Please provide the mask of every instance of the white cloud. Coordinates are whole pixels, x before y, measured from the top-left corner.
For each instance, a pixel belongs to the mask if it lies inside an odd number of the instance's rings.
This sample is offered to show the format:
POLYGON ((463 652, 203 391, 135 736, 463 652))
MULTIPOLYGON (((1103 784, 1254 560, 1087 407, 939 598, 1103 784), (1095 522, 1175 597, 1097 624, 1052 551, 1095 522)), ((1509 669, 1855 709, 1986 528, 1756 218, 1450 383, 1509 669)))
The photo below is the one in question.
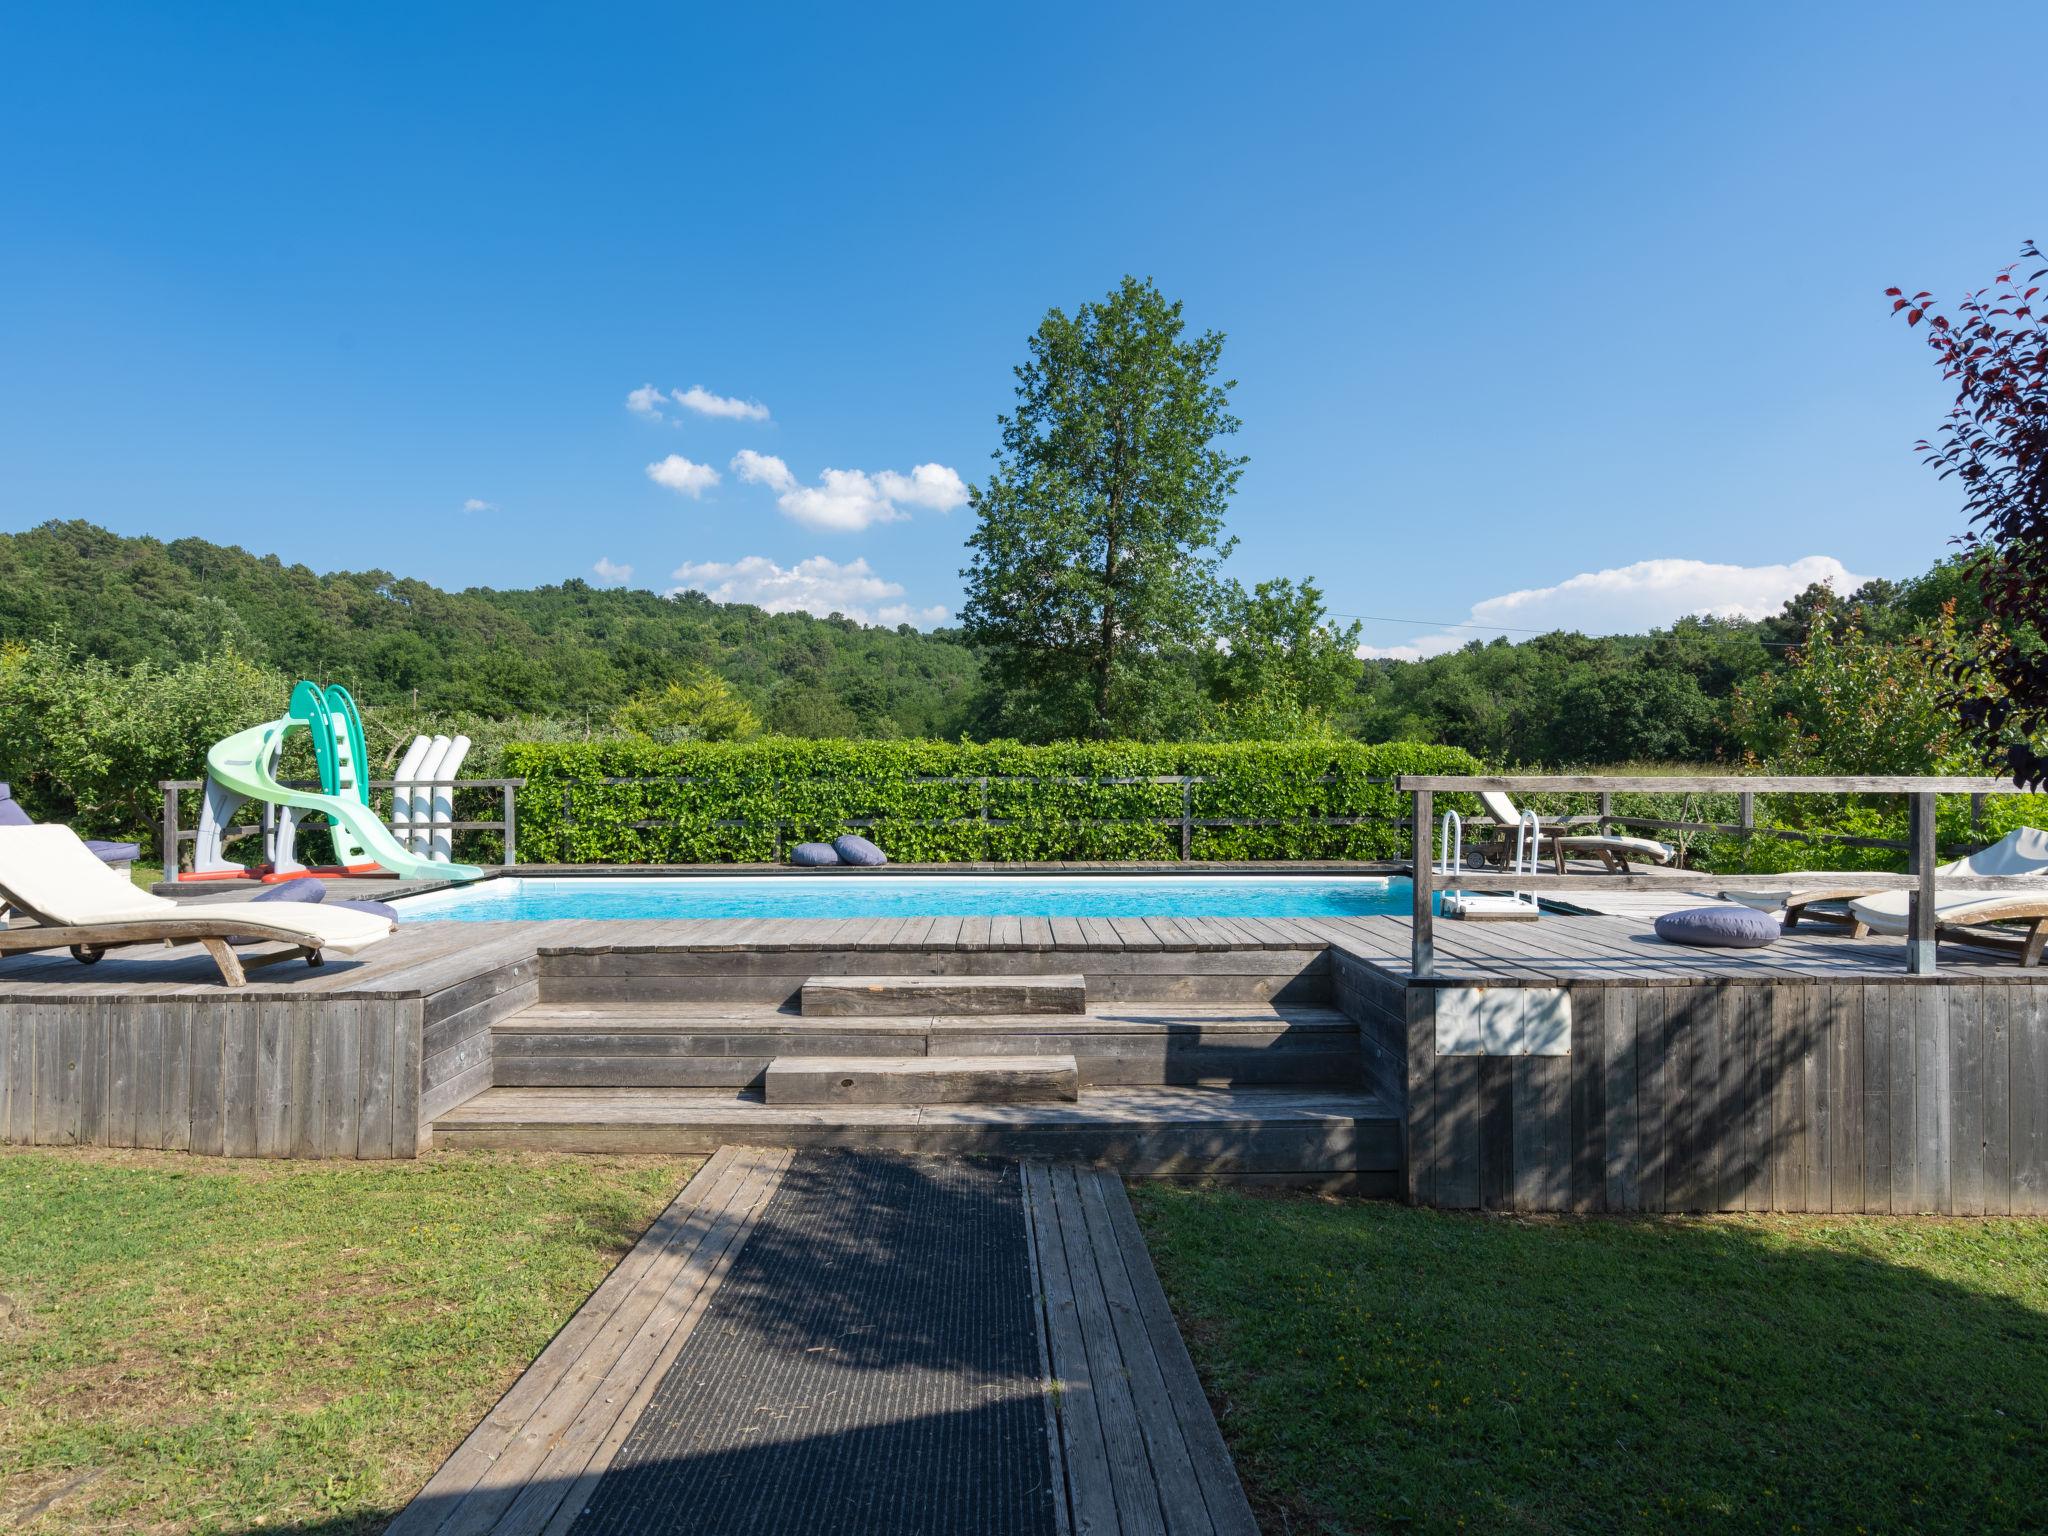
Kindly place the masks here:
POLYGON ((472 497, 463 502, 463 511, 467 513, 490 512, 499 510, 496 504, 482 499, 472 497))
POLYGON ((696 589, 716 601, 754 604, 770 612, 807 612, 821 617, 837 612, 860 622, 893 625, 908 623, 925 628, 945 621, 950 612, 943 606, 914 607, 902 601, 906 589, 877 575, 862 558, 842 564, 820 554, 784 568, 765 556, 749 556, 733 562, 695 562, 682 564, 673 573, 677 591, 696 589))
POLYGON ((781 458, 741 449, 729 466, 745 482, 763 485, 774 491, 784 514, 809 527, 834 531, 859 531, 876 523, 902 520, 909 516, 897 502, 946 512, 966 501, 965 485, 954 470, 938 464, 917 465, 909 475, 887 470, 871 475, 858 470, 824 469, 817 486, 802 485, 781 458))
POLYGON ((760 454, 750 449, 742 449, 730 462, 729 466, 745 482, 765 485, 779 492, 793 491, 798 486, 795 478, 783 460, 777 456, 760 454))
POLYGON ((667 398, 664 392, 649 383, 629 392, 625 401, 626 408, 633 413, 651 420, 659 421, 664 419, 662 407, 667 398))
POLYGON ((646 466, 646 474, 652 481, 695 499, 700 498, 704 490, 719 482, 720 474, 709 465, 696 463, 678 454, 671 454, 661 460, 646 466))
POLYGON ((1786 564, 1747 566, 1678 559, 1656 559, 1574 576, 1553 586, 1520 590, 1485 599, 1472 607, 1464 628, 1422 634, 1403 644, 1360 646, 1360 656, 1414 660, 1455 651, 1475 639, 1487 640, 1503 633, 1519 639, 1521 632, 1568 630, 1594 635, 1639 633, 1693 614, 1757 620, 1774 614, 1807 586, 1822 582, 1845 596, 1869 579, 1852 573, 1835 557, 1811 556, 1786 564))
POLYGON ((592 570, 602 583, 620 585, 630 582, 634 569, 632 564, 615 562, 606 557, 600 557, 593 565, 592 570))
POLYGON ((888 499, 947 513, 966 503, 968 496, 966 485, 952 468, 934 463, 916 465, 908 477, 892 471, 881 471, 874 478, 877 486, 888 499))
POLYGON ((770 411, 762 402, 720 396, 707 391, 700 385, 693 385, 687 390, 673 392, 672 397, 677 404, 701 415, 724 419, 757 421, 769 419, 770 411))

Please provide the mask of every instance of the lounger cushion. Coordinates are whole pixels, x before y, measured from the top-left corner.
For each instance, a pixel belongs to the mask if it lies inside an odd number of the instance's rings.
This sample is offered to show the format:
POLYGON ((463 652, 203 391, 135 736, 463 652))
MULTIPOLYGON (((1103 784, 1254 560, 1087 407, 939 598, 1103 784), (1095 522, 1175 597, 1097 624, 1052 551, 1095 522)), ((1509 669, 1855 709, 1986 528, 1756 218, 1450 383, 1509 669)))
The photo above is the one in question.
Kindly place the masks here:
POLYGON ((143 891, 95 857, 70 828, 55 824, 0 828, 0 898, 62 926, 129 925, 200 919, 217 921, 223 934, 242 923, 282 928, 307 945, 349 954, 389 936, 390 924, 369 914, 336 910, 308 903, 184 903, 143 891))
POLYGON ((841 862, 839 855, 833 845, 820 842, 806 842, 797 845, 791 852, 790 859, 792 864, 807 867, 814 867, 835 865, 841 862))
POLYGON ((850 865, 879 866, 887 863, 887 856, 874 843, 863 837, 849 834, 834 839, 833 847, 840 861, 850 865))
POLYGON ((1575 851, 1596 852, 1604 849, 1623 858, 1666 864, 1676 855, 1671 846, 1649 839, 1623 836, 1590 834, 1563 834, 1558 839, 1568 854, 1575 851))
POLYGON ((32 819, 12 797, 11 786, 4 782, 0 782, 0 826, 28 826, 34 824, 32 819))
POLYGON ((1746 948, 1767 946, 1780 936, 1780 924, 1767 914, 1747 908, 1726 906, 1690 909, 1661 915, 1655 920, 1654 928, 1658 937, 1668 942, 1698 947, 1725 947, 1746 948))
POLYGON ((140 848, 138 844, 97 839, 86 839, 85 844, 93 854, 107 864, 132 864, 140 858, 140 848))

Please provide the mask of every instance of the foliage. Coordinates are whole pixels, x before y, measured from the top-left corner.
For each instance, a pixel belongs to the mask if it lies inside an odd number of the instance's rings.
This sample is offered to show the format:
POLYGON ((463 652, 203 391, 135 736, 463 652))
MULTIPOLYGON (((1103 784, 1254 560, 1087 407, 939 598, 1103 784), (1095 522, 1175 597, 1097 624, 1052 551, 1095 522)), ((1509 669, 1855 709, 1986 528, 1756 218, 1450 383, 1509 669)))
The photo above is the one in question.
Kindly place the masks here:
POLYGON ((0 1152, 0 1382, 0 1504, 17 1536, 81 1532, 381 1530, 633 1243, 695 1165, 693 1160, 443 1153, 409 1163, 265 1162, 77 1149, 0 1152), (45 1513, 35 1506, 65 1488, 45 1513))
POLYGON ((628 702, 615 716, 615 724, 628 734, 663 743, 694 741, 717 742, 743 740, 760 734, 760 721, 746 703, 716 674, 699 667, 682 680, 670 683, 658 693, 644 694, 628 702))
MULTIPOLYGON (((2033 305, 2048 267, 2030 273, 2022 290, 2013 266, 1998 274, 1992 286, 1964 296, 1953 318, 1932 312, 1932 295, 1923 292, 1907 298, 1898 287, 1886 290, 1911 327, 1927 321, 1926 339, 1946 379, 1956 387, 1956 402, 1935 441, 1917 444, 1927 464, 1961 483, 1970 526, 1963 538, 1999 642, 1958 661, 1953 704, 1986 759, 2001 758, 2017 783, 2036 787, 2048 783, 2048 642, 2041 619, 2048 610, 2048 316, 2033 305)), ((2023 260, 2041 259, 2031 240, 2022 247, 2023 260)))
POLYGON ((160 808, 159 781, 193 776, 207 744, 257 721, 282 713, 290 683, 231 650, 166 666, 145 660, 126 667, 78 654, 58 640, 38 640, 0 648, 0 778, 9 782, 30 814, 71 822, 82 835, 140 836, 151 849, 160 808))
POLYGON ((1005 722, 1037 737, 1154 735, 1187 688, 1180 657, 1203 643, 1220 595, 1215 565, 1231 551, 1222 518, 1245 461, 1216 445, 1240 425, 1228 408, 1233 381, 1217 382, 1224 337, 1215 331, 1187 338, 1181 309, 1150 282, 1128 277, 1105 300, 1081 305, 1072 316, 1053 308, 1029 340, 1030 359, 1018 368, 1015 413, 998 419, 1003 440, 995 472, 970 494, 980 522, 971 537, 965 630, 986 652, 995 679, 1015 703, 1005 722))
POLYGON ((1142 1181, 1131 1190, 1149 1246, 1211 1397, 1230 1406, 1219 1421, 1265 1529, 1281 1531, 1754 1533, 1904 1531, 1970 1536, 2044 1529, 2048 1511, 2048 1243, 2038 1222, 1864 1217, 1536 1221, 1142 1181))
POLYGON ((344 683, 362 704, 477 718, 539 717, 581 730, 601 729, 620 705, 709 669, 784 733, 807 734, 804 701, 825 694, 849 700, 851 715, 821 723, 860 734, 951 737, 972 720, 980 672, 974 653, 954 635, 712 602, 701 594, 599 589, 579 580, 527 590, 449 592, 379 571, 326 573, 196 539, 124 538, 84 522, 51 522, 18 534, 0 534, 0 641, 65 637, 81 654, 126 668, 144 660, 167 666, 227 650, 286 675, 344 683))
POLYGON ((1329 734, 1332 717, 1353 695, 1364 670, 1356 655, 1360 625, 1338 626, 1328 621, 1320 590, 1309 579, 1297 584, 1285 579, 1261 583, 1249 593, 1234 580, 1224 587, 1214 641, 1206 659, 1209 692, 1219 711, 1216 734, 1243 739, 1258 737, 1272 739, 1329 734))
POLYGON ((1374 746, 1338 741, 1191 745, 1112 742, 1031 747, 1017 744, 810 742, 771 738, 752 743, 663 745, 631 740, 509 747, 503 765, 529 782, 521 798, 520 854, 533 862, 704 862, 777 860, 794 844, 859 827, 899 862, 1179 858, 1183 786, 1149 782, 1154 775, 1201 775, 1187 802, 1197 820, 1245 819, 1258 825, 1196 827, 1190 852, 1195 859, 1402 858, 1407 850, 1406 801, 1387 781, 1403 772, 1470 773, 1479 767, 1465 752, 1413 744, 1374 746), (1360 818, 1354 825, 1319 825, 1321 817, 1360 818))

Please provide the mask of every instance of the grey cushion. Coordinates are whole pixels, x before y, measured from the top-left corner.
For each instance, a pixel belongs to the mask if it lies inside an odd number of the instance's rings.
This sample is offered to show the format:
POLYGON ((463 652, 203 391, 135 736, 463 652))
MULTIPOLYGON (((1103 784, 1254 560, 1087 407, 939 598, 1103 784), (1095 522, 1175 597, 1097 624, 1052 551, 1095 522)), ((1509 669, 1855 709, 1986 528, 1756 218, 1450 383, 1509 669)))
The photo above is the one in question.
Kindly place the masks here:
POLYGON ((1773 942, 1781 933, 1780 922, 1769 914, 1746 908, 1729 906, 1692 909, 1661 915, 1654 922, 1657 937, 1669 942, 1700 947, 1763 947, 1773 942))
POLYGON ((13 798, 10 785, 0 781, 0 826, 24 826, 33 825, 32 819, 13 798))
POLYGON ((833 845, 819 842, 805 842, 797 845, 791 852, 790 859, 792 864, 808 867, 835 865, 842 862, 833 845))
POLYGON ((87 848, 103 861, 110 864, 133 863, 140 858, 140 846, 131 842, 119 842, 96 839, 84 839, 87 848))
POLYGON ((877 866, 887 864, 887 857, 875 844, 863 837, 847 834, 834 839, 833 846, 840 861, 850 865, 877 866))
POLYGON ((311 877, 303 877, 273 884, 247 898, 255 902, 288 902, 321 903, 326 897, 326 888, 321 880, 311 877))

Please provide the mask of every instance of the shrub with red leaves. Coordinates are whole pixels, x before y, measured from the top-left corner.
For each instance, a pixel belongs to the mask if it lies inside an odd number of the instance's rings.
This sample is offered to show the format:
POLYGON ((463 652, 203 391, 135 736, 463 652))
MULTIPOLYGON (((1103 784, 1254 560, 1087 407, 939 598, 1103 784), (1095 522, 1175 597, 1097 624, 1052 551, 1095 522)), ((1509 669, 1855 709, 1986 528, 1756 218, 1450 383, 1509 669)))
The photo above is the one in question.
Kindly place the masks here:
POLYGON ((1926 339, 1958 393, 1956 403, 1935 439, 1915 445, 1941 477, 1960 480, 1970 527, 1958 541, 1969 551, 1987 611, 2000 631, 1999 643, 1954 664, 1957 709, 1989 761, 2001 759, 2017 784, 2036 789, 2048 782, 2048 549, 2048 319, 2035 304, 2047 266, 2019 278, 2019 266, 2044 259, 2031 240, 2022 247, 2022 261, 2000 273, 1990 287, 1968 294, 1947 314, 1934 312, 1931 294, 1886 290, 1911 327, 1926 324, 1926 339))

